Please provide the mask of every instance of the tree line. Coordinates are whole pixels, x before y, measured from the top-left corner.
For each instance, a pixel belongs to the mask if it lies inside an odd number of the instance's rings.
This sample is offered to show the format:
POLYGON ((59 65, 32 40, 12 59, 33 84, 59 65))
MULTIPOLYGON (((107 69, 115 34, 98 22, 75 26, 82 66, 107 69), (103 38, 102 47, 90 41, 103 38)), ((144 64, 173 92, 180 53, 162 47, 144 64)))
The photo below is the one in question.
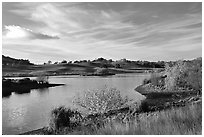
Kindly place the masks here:
POLYGON ((119 68, 124 68, 128 67, 128 68, 132 66, 137 67, 155 68, 163 68, 165 67, 165 63, 167 62, 163 61, 159 61, 155 62, 145 61, 137 60, 139 61, 133 61, 125 59, 118 60, 114 61, 111 59, 107 59, 100 57, 102 58, 98 58, 91 61, 92 60, 79 60, 71 61, 63 60, 60 62, 54 62, 54 63, 51 61, 46 62, 48 63, 44 63, 44 65, 49 64, 78 64, 91 65, 104 68, 112 67, 119 68))

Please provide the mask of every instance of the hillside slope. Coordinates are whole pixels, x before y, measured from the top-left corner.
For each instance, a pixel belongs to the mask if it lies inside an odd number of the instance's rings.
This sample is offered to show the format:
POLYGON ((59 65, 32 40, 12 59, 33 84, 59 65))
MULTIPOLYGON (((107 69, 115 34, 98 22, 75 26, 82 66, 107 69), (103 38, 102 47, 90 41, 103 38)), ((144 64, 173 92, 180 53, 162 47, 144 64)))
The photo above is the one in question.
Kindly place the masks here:
POLYGON ((96 73, 100 70, 103 69, 107 69, 107 72, 115 74, 122 73, 139 73, 156 70, 162 70, 161 65, 157 68, 151 68, 152 66, 152 62, 145 62, 141 66, 141 62, 123 60, 125 61, 107 61, 109 60, 99 58, 98 60, 88 61, 76 61, 73 63, 64 63, 50 64, 36 65, 32 63, 29 62, 29 60, 17 59, 7 57, 3 55, 2 58, 2 75, 5 76, 28 76, 49 75, 74 75, 72 74, 80 75, 84 75, 96 73), (150 64, 149 66, 146 64, 150 64))

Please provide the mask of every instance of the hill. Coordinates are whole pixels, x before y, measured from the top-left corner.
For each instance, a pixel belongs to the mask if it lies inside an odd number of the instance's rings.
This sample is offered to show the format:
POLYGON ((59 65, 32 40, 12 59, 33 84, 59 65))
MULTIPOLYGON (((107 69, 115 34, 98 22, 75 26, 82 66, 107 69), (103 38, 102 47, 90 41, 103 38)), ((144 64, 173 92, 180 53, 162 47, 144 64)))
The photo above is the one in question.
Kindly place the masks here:
POLYGON ((98 75, 103 69, 103 72, 107 72, 107 74, 129 73, 140 73, 163 69, 164 66, 164 62, 159 62, 137 61, 130 61, 125 59, 119 60, 117 61, 107 60, 103 58, 99 58, 97 59, 92 61, 88 60, 70 62, 64 61, 60 63, 48 64, 50 63, 45 63, 41 65, 36 65, 32 63, 31 64, 29 60, 17 59, 16 59, 2 55, 2 75, 5 76, 28 76, 49 75, 86 75, 84 76, 93 75, 98 75))
POLYGON ((34 65, 32 62, 31 64, 29 60, 17 59, 2 55, 2 63, 3 67, 4 65, 8 66, 21 65, 34 65))

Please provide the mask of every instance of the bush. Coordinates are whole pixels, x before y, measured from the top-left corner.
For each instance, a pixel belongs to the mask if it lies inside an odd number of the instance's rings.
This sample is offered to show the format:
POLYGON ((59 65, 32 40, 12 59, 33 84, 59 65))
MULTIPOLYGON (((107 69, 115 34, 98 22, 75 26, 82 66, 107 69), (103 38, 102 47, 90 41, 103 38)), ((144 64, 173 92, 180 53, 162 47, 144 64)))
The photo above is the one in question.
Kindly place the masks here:
POLYGON ((36 79, 36 81, 42 84, 43 83, 50 83, 48 82, 49 76, 43 75, 39 75, 36 79))
POLYGON ((185 73, 187 73, 186 76, 185 81, 188 87, 189 86, 191 88, 202 91, 202 60, 196 60, 192 61, 192 63, 188 63, 188 71, 185 73))
POLYGON ((119 91, 113 88, 109 89, 106 89, 90 91, 85 92, 82 96, 83 97, 78 96, 73 102, 77 105, 78 105, 88 111, 89 114, 102 113, 106 112, 110 110, 121 108, 128 100, 127 97, 125 98, 122 97, 119 91))
POLYGON ((163 87, 164 85, 164 79, 161 74, 157 73, 152 73, 149 79, 144 79, 143 81, 143 85, 151 83, 153 85, 159 87, 163 87))
POLYGON ((49 125, 49 129, 52 131, 57 131, 66 127, 67 128, 71 128, 75 127, 80 124, 80 123, 82 119, 82 118, 81 114, 77 111, 71 110, 70 108, 66 108, 61 106, 62 107, 55 108, 57 109, 52 110, 51 115, 51 117, 49 125))
POLYGON ((155 86, 164 88, 166 92, 167 91, 176 91, 179 89, 192 89, 200 91, 202 91, 202 58, 201 58, 190 61, 183 61, 181 60, 176 62, 172 64, 170 63, 165 65, 165 77, 164 77, 160 74, 156 73, 152 73, 150 79, 145 79, 143 82, 144 85, 150 83, 155 86))
POLYGON ((149 79, 144 79, 143 81, 143 85, 151 83, 151 80, 149 79))
POLYGON ((94 73, 99 74, 105 75, 110 73, 108 69, 106 68, 101 68, 97 69, 98 70, 94 73))
POLYGON ((167 78, 165 78, 165 87, 166 89, 171 91, 175 90, 179 88, 189 88, 197 90, 201 90, 202 88, 202 60, 195 60, 191 61, 180 61, 176 62, 176 64, 171 67, 170 67, 167 65, 166 64, 165 72, 167 76, 167 78))
POLYGON ((166 75, 167 73, 167 78, 165 80, 165 87, 167 90, 171 90, 171 91, 176 89, 178 86, 179 81, 181 86, 181 81, 182 83, 181 79, 182 79, 181 77, 186 70, 186 66, 185 62, 181 61, 178 61, 176 64, 171 67, 170 68, 168 64, 166 64, 165 71, 166 75))
POLYGON ((149 106, 149 105, 146 101, 142 101, 140 107, 139 108, 141 112, 146 112, 150 111, 149 106))

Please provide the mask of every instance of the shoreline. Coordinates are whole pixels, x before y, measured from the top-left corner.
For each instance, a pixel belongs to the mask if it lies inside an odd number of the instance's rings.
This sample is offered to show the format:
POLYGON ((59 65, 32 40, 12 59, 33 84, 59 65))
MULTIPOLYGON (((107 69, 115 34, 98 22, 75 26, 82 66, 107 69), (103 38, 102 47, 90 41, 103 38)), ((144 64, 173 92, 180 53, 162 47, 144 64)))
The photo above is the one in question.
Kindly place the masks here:
MULTIPOLYGON (((76 73, 72 74, 59 74, 53 75, 55 74, 51 75, 53 74, 45 75, 46 76, 68 76, 72 75, 87 76, 108 76, 120 74, 124 74, 131 73, 129 74, 136 73, 151 73, 149 72, 122 72, 124 73, 120 73, 108 74, 94 74, 96 73, 87 74, 89 73, 85 74, 80 74, 76 73)), ((14 75, 12 76, 3 76, 1 77, 9 78, 22 77, 22 78, 25 77, 38 77, 38 75, 14 75)))

